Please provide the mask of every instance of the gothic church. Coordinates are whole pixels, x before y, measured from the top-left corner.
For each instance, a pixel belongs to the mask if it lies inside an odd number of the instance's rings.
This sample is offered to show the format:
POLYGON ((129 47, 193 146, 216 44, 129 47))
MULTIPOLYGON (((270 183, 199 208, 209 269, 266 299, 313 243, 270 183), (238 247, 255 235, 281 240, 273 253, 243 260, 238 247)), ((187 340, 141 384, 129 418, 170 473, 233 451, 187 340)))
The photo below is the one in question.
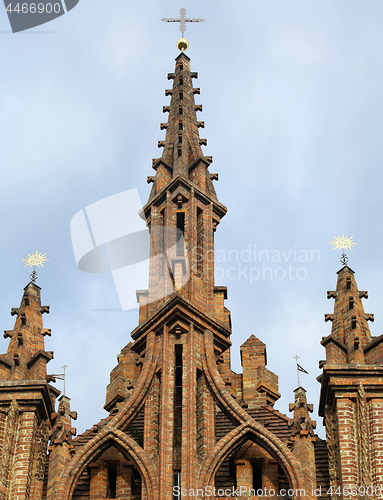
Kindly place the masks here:
POLYGON ((225 306, 227 288, 214 284, 214 233, 226 213, 226 207, 219 201, 213 183, 219 175, 210 171, 212 158, 204 155, 201 147, 207 140, 199 138, 199 129, 205 127, 196 114, 203 109, 194 99, 201 91, 192 85, 198 74, 190 70, 190 58, 182 51, 176 59, 175 71, 167 76, 174 84, 165 93, 172 100, 163 109, 169 120, 160 127, 166 130, 162 156, 153 160, 154 175, 147 180, 154 185, 143 211, 152 236, 149 287, 138 292, 139 324, 131 334, 132 340, 121 351, 107 387, 105 408, 110 415, 77 437, 72 422, 78 417, 70 407, 70 400, 51 385, 52 379, 47 373, 47 365, 54 353, 45 350, 44 337, 52 332, 43 326, 42 316, 50 307, 41 305, 40 288, 32 281, 25 287, 19 307, 10 309, 15 321, 13 330, 4 332, 9 344, 6 354, 0 355, 0 500, 99 500, 103 499, 152 500, 191 498, 331 498, 379 498, 383 477, 383 336, 372 337, 368 325, 373 316, 364 312, 362 300, 367 298, 367 292, 358 290, 353 271, 346 265, 338 273, 336 289, 327 293, 335 301, 334 312, 324 317, 333 324, 331 334, 321 340, 327 357, 321 362, 319 415, 325 419, 327 442, 317 436, 311 414, 313 409, 302 386, 296 389, 288 417, 273 407, 279 396, 277 375, 268 370, 265 344, 253 335, 241 346, 242 374, 233 373, 230 366, 231 330, 230 312, 225 306), (179 236, 165 228, 176 228, 179 236), (161 259, 168 248, 175 249, 161 259))

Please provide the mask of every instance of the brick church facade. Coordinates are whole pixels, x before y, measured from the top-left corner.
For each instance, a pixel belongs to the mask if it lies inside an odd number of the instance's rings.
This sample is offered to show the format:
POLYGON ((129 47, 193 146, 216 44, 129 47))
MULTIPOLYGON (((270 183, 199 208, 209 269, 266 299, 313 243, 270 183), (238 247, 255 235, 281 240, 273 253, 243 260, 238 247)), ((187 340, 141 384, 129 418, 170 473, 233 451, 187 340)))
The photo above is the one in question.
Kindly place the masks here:
POLYGON ((153 161, 154 176, 147 178, 153 185, 148 202, 142 210, 152 234, 149 289, 136 292, 139 303, 139 324, 131 334, 132 340, 122 349, 107 388, 105 408, 110 415, 76 438, 72 422, 78 417, 70 407, 70 400, 51 385, 46 366, 54 354, 45 350, 44 337, 51 332, 43 326, 42 316, 50 307, 41 305, 40 289, 33 281, 25 287, 20 306, 10 311, 16 319, 13 330, 4 332, 10 343, 6 354, 0 355, 0 500, 99 500, 103 499, 154 500, 177 498, 231 498, 235 493, 242 497, 299 498, 342 498, 378 498, 383 479, 383 336, 372 337, 367 323, 374 317, 364 312, 362 302, 368 292, 358 290, 353 271, 346 265, 339 271, 336 290, 328 292, 328 297, 335 299, 334 313, 324 317, 332 323, 331 335, 322 339, 327 358, 321 362, 319 413, 326 426, 327 443, 315 434, 315 422, 310 418, 314 407, 306 400, 306 391, 298 386, 288 417, 273 407, 279 396, 277 375, 268 370, 265 344, 253 335, 241 346, 242 374, 233 373, 230 365, 231 329, 230 312, 225 306, 227 289, 214 284, 214 233, 227 209, 218 200, 213 183, 219 175, 208 172, 213 158, 204 155, 200 147, 207 142, 198 135, 204 124, 196 118, 202 107, 195 104, 194 95, 200 92, 192 83, 197 74, 190 71, 190 59, 182 52, 176 59, 175 72, 168 75, 174 86, 165 93, 171 97, 170 105, 162 109, 169 114, 167 123, 160 124, 166 131, 162 157, 153 161))

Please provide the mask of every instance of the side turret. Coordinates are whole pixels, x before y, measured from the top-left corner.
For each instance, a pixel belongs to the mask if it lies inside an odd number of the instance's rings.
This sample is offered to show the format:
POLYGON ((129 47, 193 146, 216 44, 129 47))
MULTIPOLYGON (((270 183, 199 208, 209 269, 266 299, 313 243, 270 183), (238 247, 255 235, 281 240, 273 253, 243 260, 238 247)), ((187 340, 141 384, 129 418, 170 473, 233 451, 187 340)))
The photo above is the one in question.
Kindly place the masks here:
POLYGON ((44 477, 46 470, 47 450, 50 431, 52 427, 56 398, 61 392, 47 383, 53 378, 48 376, 46 365, 53 357, 53 352, 45 350, 44 336, 51 336, 51 331, 43 327, 42 315, 49 312, 49 306, 41 306, 40 289, 34 282, 30 282, 25 288, 19 308, 11 308, 11 315, 16 317, 13 329, 5 331, 4 338, 10 339, 6 354, 0 355, 0 440, 3 450, 0 456, 0 500, 10 499, 21 500, 28 498, 39 500, 43 498, 44 477))
POLYGON ((369 297, 367 291, 359 291, 354 276, 354 271, 346 265, 338 273, 338 277, 336 290, 327 292, 327 298, 335 298, 334 313, 325 315, 325 321, 332 321, 331 335, 323 338, 321 343, 326 348, 326 359, 321 361, 319 365, 324 371, 318 378, 321 388, 319 415, 324 417, 329 457, 330 484, 334 492, 342 490, 344 499, 353 497, 352 490, 375 491, 382 487, 383 469, 380 458, 383 453, 382 431, 383 427, 383 335, 376 337, 371 336, 368 321, 373 321, 373 314, 366 314, 361 299, 369 297))
POLYGON ((359 292, 354 276, 354 271, 345 265, 338 273, 337 291, 331 291, 327 292, 327 297, 335 299, 334 310, 334 314, 325 314, 325 321, 331 321, 332 325, 331 334, 323 339, 321 343, 326 349, 326 364, 356 364, 365 363, 365 349, 371 341, 371 335, 368 322, 374 320, 373 314, 365 314, 363 305, 361 299, 369 297, 367 291, 359 292))
POLYGON ((35 283, 31 282, 25 287, 20 307, 11 309, 11 315, 16 317, 13 330, 6 330, 4 333, 4 339, 10 338, 8 349, 6 354, 0 356, 0 380, 46 380, 47 376, 46 364, 53 358, 53 352, 45 350, 44 336, 51 336, 51 330, 43 327, 42 315, 49 312, 49 306, 41 306, 40 289, 35 283))

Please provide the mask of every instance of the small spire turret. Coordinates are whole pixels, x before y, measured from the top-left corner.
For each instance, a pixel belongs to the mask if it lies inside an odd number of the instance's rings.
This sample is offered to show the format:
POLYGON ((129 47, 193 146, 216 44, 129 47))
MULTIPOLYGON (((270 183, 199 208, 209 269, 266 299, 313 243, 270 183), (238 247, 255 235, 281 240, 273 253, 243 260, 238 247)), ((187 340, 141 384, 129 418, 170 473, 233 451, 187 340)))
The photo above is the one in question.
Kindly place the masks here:
POLYGON ((365 314, 361 298, 367 298, 367 291, 359 292, 354 276, 354 271, 346 265, 338 272, 338 278, 336 291, 331 291, 327 292, 327 297, 335 299, 334 310, 334 314, 325 314, 325 321, 331 321, 332 325, 331 334, 322 340, 322 344, 326 349, 326 363, 331 364, 359 364, 365 362, 364 355, 364 349, 371 340, 371 333, 368 325, 368 321, 373 321, 373 314, 365 314))
POLYGON ((383 388, 383 335, 376 337, 371 336, 368 321, 373 321, 373 314, 366 314, 361 299, 369 297, 367 291, 359 291, 353 271, 347 264, 339 270, 336 290, 328 291, 326 297, 335 299, 334 314, 325 314, 325 320, 332 322, 331 334, 320 342, 326 349, 326 359, 319 362, 319 367, 324 370, 317 379, 321 384, 321 390, 318 414, 324 418, 328 448, 330 485, 334 492, 339 488, 360 488, 375 487, 377 483, 370 473, 377 453, 376 443, 381 437, 381 428, 377 425, 376 414, 380 411, 383 388))
POLYGON ((60 392, 48 383, 53 380, 47 373, 46 365, 53 357, 53 352, 46 351, 44 337, 51 334, 51 330, 43 327, 42 315, 49 312, 49 306, 42 306, 40 294, 41 288, 32 280, 25 288, 19 308, 11 308, 11 315, 16 317, 13 330, 6 330, 3 337, 10 339, 7 353, 0 356, 0 411, 8 417, 0 420, 0 434, 7 437, 2 458, 2 471, 0 479, 0 498, 27 498, 30 491, 42 493, 46 471, 47 449, 49 431, 52 427, 52 417, 55 407, 55 401, 60 392), (36 472, 28 476, 27 470, 36 472))
POLYGON ((41 306, 40 287, 32 281, 24 288, 23 296, 19 308, 11 308, 11 315, 16 317, 13 330, 6 330, 3 337, 10 339, 6 355, 0 357, 4 361, 1 375, 6 379, 10 378, 18 380, 23 378, 34 379, 46 379, 46 365, 53 357, 53 353, 45 350, 44 336, 51 336, 51 330, 43 327, 42 315, 49 312, 49 306, 41 306), (10 364, 6 367, 7 362, 10 364))
POLYGON ((294 390, 295 398, 295 402, 289 404, 289 411, 293 413, 293 419, 289 420, 289 425, 291 428, 291 436, 293 437, 297 436, 297 438, 302 437, 315 436, 313 431, 316 427, 316 422, 311 420, 310 413, 313 413, 313 404, 307 403, 306 390, 300 386, 294 390))
POLYGON ((313 411, 313 405, 307 403, 306 390, 300 386, 294 391, 295 397, 295 402, 289 405, 289 411, 293 411, 293 418, 289 420, 289 425, 291 432, 289 442, 293 452, 300 462, 304 478, 305 488, 308 493, 307 498, 315 498, 313 492, 316 486, 316 469, 314 445, 318 437, 313 433, 317 423, 311 419, 310 415, 313 411))

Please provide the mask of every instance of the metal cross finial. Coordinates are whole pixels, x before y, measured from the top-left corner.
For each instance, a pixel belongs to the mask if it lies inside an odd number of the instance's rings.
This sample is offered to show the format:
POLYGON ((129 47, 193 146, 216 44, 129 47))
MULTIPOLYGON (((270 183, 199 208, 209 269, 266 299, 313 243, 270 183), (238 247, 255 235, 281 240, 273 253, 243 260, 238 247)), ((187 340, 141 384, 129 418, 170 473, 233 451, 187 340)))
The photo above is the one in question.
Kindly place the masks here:
POLYGON ((180 24, 180 30, 182 34, 182 39, 184 36, 184 34, 186 30, 186 23, 189 22, 202 22, 206 20, 199 18, 186 18, 186 9, 181 7, 180 12, 180 18, 165 18, 161 19, 161 21, 166 22, 179 22, 180 24))

